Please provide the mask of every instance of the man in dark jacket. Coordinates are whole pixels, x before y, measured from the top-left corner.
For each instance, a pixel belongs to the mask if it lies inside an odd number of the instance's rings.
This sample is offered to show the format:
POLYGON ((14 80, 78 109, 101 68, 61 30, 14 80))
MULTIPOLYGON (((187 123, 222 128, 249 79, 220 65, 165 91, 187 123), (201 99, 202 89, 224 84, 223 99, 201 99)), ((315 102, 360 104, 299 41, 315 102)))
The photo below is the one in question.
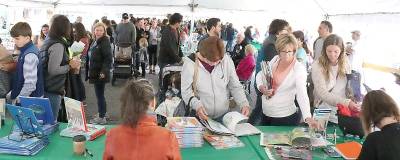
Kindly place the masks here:
POLYGON ((179 13, 175 13, 169 17, 169 25, 165 27, 161 30, 161 38, 159 54, 158 60, 158 64, 160 69, 159 76, 159 82, 161 88, 162 76, 162 72, 164 67, 169 64, 174 64, 181 63, 183 54, 180 48, 179 32, 179 28, 181 21, 182 23, 183 16, 179 13))
POLYGON ((161 40, 160 45, 160 51, 158 59, 160 68, 162 68, 166 65, 171 64, 180 63, 182 59, 180 58, 183 56, 182 52, 179 47, 180 47, 179 34, 179 27, 183 17, 182 15, 178 13, 174 13, 170 18, 169 20, 169 24, 162 32, 161 40))

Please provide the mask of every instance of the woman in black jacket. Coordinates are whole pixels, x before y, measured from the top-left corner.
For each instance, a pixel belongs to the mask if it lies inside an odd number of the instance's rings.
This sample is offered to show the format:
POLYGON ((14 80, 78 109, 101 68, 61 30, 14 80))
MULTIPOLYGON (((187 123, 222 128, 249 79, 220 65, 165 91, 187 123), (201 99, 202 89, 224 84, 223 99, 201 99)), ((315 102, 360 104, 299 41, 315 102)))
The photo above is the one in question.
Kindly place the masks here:
POLYGON ((104 95, 105 88, 105 84, 110 81, 110 72, 112 60, 111 44, 106 32, 106 26, 102 23, 97 23, 93 26, 95 39, 92 43, 89 50, 86 63, 87 77, 89 83, 94 84, 94 87, 97 99, 99 115, 90 121, 90 123, 97 124, 106 124, 106 120, 105 116, 106 112, 106 101, 104 95))

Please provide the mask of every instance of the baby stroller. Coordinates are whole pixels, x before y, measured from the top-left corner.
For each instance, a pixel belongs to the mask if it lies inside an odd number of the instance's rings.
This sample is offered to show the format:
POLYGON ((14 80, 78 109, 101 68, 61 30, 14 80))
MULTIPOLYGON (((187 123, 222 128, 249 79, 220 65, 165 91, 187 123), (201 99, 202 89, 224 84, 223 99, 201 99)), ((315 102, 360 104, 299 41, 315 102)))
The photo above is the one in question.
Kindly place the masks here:
MULTIPOLYGON (((180 77, 180 74, 183 68, 182 67, 184 66, 180 65, 168 65, 164 67, 161 74, 162 79, 161 80, 159 91, 159 101, 157 102, 162 102, 164 101, 166 96, 165 95, 169 88, 170 90, 173 82, 171 82, 171 77, 174 76, 178 76, 180 77)), ((175 88, 179 90, 180 93, 180 80, 179 78, 179 82, 177 83, 175 83, 175 88)), ((179 98, 180 96, 180 94, 179 93, 179 98)))
POLYGON ((180 89, 181 83, 181 79, 180 74, 183 69, 181 65, 167 65, 163 70, 161 74, 162 78, 160 88, 158 95, 159 99, 158 100, 159 103, 156 112, 158 115, 158 124, 162 126, 166 125, 166 117, 178 117, 187 116, 188 110, 187 106, 186 106, 181 97, 181 93, 180 89))
POLYGON ((117 58, 115 52, 118 48, 117 46, 114 46, 113 55, 112 77, 111 81, 113 86, 115 85, 115 82, 117 78, 124 78, 122 79, 133 78, 133 77, 137 78, 138 74, 136 70, 135 69, 135 57, 133 52, 130 57, 125 59, 119 58, 117 58))

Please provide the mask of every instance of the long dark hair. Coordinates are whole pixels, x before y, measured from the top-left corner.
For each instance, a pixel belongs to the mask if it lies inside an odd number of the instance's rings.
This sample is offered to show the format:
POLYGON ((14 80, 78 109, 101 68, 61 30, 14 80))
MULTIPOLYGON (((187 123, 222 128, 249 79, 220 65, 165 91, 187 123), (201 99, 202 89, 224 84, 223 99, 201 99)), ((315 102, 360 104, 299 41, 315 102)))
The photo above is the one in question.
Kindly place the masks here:
POLYGON ((46 37, 46 36, 42 31, 43 28, 49 28, 49 25, 45 24, 43 25, 42 25, 40 33, 40 39, 44 40, 46 37))
POLYGON ((378 125, 383 118, 388 117, 393 117, 398 121, 400 121, 400 115, 398 107, 393 99, 387 94, 384 91, 380 90, 374 90, 367 93, 367 94, 364 98, 362 105, 361 114, 361 118, 365 132, 370 134, 371 130, 371 127, 374 126, 378 125))
POLYGON ((80 39, 87 37, 86 31, 84 26, 83 24, 78 22, 79 23, 75 23, 73 26, 75 30, 75 35, 74 40, 76 41, 80 41, 80 39))
POLYGON ((121 100, 121 112, 122 122, 123 124, 131 127, 136 128, 137 125, 140 119, 141 118, 145 115, 149 108, 150 103, 154 100, 155 97, 153 88, 151 84, 147 80, 143 79, 140 80, 130 81, 129 81, 123 91, 121 95, 120 102, 121 100))
POLYGON ((71 26, 69 19, 66 16, 62 15, 56 15, 53 19, 49 32, 49 34, 50 38, 57 39, 62 39, 62 37, 64 37, 68 39, 70 39, 71 29, 72 29, 71 26))
POLYGON ((247 40, 249 44, 253 39, 251 30, 253 27, 254 26, 250 26, 248 27, 247 27, 244 33, 245 38, 246 42, 247 40))
POLYGON ((303 42, 302 46, 308 55, 309 53, 310 55, 310 51, 307 44, 307 41, 305 41, 304 34, 302 31, 296 31, 292 33, 294 34, 293 35, 298 39, 300 39, 301 42, 303 42))

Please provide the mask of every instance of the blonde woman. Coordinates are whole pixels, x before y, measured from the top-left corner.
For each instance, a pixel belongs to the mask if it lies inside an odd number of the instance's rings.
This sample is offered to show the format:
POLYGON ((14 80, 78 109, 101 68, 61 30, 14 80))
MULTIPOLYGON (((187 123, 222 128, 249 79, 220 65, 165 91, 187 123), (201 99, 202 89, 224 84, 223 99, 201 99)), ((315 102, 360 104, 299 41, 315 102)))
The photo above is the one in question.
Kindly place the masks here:
POLYGON ((314 86, 314 95, 315 97, 314 106, 321 108, 331 108, 332 110, 331 116, 329 121, 334 123, 338 123, 337 116, 337 104, 341 104, 347 106, 352 110, 359 110, 360 108, 357 104, 350 99, 346 98, 346 87, 347 79, 346 74, 351 72, 346 56, 344 52, 344 47, 342 38, 336 35, 332 34, 326 38, 324 42, 322 51, 321 56, 317 61, 313 63, 312 68, 312 79, 314 86))
POLYGON ((271 61, 272 72, 273 76, 272 89, 269 89, 262 81, 266 78, 261 71, 256 74, 256 84, 258 89, 262 94, 262 107, 263 115, 261 119, 261 125, 288 126, 299 125, 301 117, 312 127, 316 127, 316 123, 311 116, 309 100, 307 94, 306 84, 307 74, 304 66, 296 59, 295 55, 297 47, 297 40, 292 34, 283 34, 277 38, 275 45, 278 55, 274 57, 271 61), (294 103, 296 97, 300 107, 301 115, 294 103))
POLYGON ((91 123, 96 124, 106 124, 106 120, 105 116, 106 112, 106 101, 104 95, 105 88, 105 84, 110 81, 110 73, 112 57, 111 50, 111 44, 106 32, 106 27, 103 23, 99 22, 94 25, 93 27, 95 39, 90 46, 86 62, 86 70, 88 71, 88 75, 87 79, 89 79, 89 83, 94 84, 94 87, 97 99, 98 107, 98 111, 99 115, 90 121, 91 123))

